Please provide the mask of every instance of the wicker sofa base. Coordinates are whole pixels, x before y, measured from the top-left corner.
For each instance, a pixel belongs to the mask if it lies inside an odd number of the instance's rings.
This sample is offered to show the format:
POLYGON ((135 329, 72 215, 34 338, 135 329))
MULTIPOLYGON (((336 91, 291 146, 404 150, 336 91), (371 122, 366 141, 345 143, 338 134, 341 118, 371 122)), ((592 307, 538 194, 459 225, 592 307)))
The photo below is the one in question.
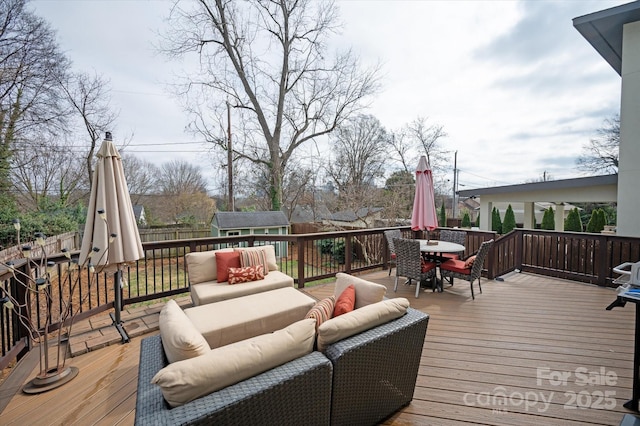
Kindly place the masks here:
POLYGON ((159 334, 158 335, 142 339, 141 346, 135 420, 135 425, 180 425, 203 424, 238 425, 329 425, 332 377, 332 365, 326 357, 318 352, 314 352, 251 378, 235 384, 176 408, 170 408, 164 399, 159 387, 150 382, 157 372, 168 364, 159 334))
POLYGON ((409 404, 413 397, 429 316, 417 310, 409 308, 406 315, 390 322, 330 345, 324 353, 333 364, 333 376, 331 414, 331 425, 373 425, 389 417, 399 409, 409 404))
POLYGON ((229 425, 375 425, 410 403, 413 397, 429 316, 410 307, 404 316, 328 346, 324 353, 314 352, 271 370, 178 407, 171 409, 165 401, 159 387, 151 383, 152 377, 168 364, 159 335, 143 339, 141 345, 135 425, 217 424, 229 425))

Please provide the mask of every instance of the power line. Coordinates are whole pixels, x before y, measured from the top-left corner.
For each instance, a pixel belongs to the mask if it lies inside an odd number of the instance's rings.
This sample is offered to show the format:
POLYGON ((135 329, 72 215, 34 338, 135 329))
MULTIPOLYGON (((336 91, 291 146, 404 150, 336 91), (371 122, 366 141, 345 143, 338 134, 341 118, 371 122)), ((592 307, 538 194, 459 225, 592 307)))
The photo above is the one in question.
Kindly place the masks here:
MULTIPOLYGON (((183 145, 192 145, 205 144, 210 143, 205 141, 195 141, 191 142, 176 142, 154 143, 127 144, 122 147, 119 147, 119 149, 125 149, 129 147, 143 147, 160 146, 183 145)), ((16 142, 15 145, 19 147, 22 145, 27 148, 50 148, 49 144, 43 143, 39 144, 35 143, 21 142, 16 142)), ((66 145, 62 144, 61 148, 87 148, 87 145, 75 145, 77 144, 66 145)))

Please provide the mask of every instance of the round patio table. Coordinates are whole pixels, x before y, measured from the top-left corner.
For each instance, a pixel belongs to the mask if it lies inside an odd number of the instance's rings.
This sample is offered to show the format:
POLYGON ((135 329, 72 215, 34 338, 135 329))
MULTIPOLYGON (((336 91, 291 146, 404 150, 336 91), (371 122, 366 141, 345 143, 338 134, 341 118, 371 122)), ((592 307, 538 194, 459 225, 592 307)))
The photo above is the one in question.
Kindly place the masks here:
MULTIPOLYGON (((442 253, 453 253, 462 252, 466 249, 464 246, 453 242, 434 240, 424 240, 420 240, 420 250, 436 260, 436 264, 439 266, 442 261, 446 259, 441 256, 442 253)), ((443 285, 442 276, 439 280, 436 276, 434 292, 437 288, 438 292, 443 292, 443 285)))

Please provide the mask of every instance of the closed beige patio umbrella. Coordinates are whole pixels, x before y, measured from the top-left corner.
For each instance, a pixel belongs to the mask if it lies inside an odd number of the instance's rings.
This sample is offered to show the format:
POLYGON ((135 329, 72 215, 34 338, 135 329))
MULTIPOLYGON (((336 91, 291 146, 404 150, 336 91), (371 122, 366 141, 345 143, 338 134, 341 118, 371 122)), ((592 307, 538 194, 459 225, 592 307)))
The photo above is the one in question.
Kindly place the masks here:
POLYGON ((122 268, 123 264, 144 258, 144 253, 136 222, 120 156, 116 147, 112 141, 111 133, 107 131, 105 139, 96 155, 98 159, 94 172, 87 216, 79 260, 79 264, 91 264, 97 268, 111 266, 116 270, 114 283, 115 295, 114 307, 115 311, 114 323, 123 337, 124 342, 128 340, 120 322, 122 268))

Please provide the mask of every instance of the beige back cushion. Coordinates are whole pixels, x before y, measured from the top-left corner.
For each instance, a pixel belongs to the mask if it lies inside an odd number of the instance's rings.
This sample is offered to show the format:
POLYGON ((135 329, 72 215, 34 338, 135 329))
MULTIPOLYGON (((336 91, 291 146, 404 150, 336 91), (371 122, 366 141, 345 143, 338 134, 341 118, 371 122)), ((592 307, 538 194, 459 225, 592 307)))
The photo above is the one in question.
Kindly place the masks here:
POLYGON ((312 352, 315 338, 315 319, 304 319, 276 332, 259 336, 211 350, 203 356, 171 364, 159 371, 151 381, 160 386, 165 399, 171 407, 176 407, 251 377, 312 352))
POLYGON ((321 324, 318 328, 317 345, 319 351, 324 351, 328 345, 390 321, 404 315, 409 306, 409 301, 405 298, 395 298, 368 305, 363 307, 328 320, 321 324))
POLYGON ((217 281, 217 273, 215 253, 218 252, 228 252, 233 251, 233 248, 224 248, 224 249, 199 252, 192 252, 185 255, 187 270, 190 284, 196 284, 204 282, 213 281, 217 281))
POLYGON ((159 325, 160 333, 165 353, 169 362, 171 363, 200 356, 210 351, 210 347, 205 339, 197 330, 193 324, 187 317, 178 304, 171 298, 161 310, 159 317, 159 325))
POLYGON ((386 293, 386 286, 368 281, 345 273, 337 273, 334 294, 337 299, 340 295, 349 285, 354 284, 356 296, 355 299, 355 310, 370 304, 382 301, 386 293))
POLYGON ((235 248, 236 251, 253 250, 264 250, 265 253, 269 271, 274 271, 278 270, 278 266, 275 251, 275 247, 272 245, 263 245, 265 246, 260 246, 240 248, 235 248))

